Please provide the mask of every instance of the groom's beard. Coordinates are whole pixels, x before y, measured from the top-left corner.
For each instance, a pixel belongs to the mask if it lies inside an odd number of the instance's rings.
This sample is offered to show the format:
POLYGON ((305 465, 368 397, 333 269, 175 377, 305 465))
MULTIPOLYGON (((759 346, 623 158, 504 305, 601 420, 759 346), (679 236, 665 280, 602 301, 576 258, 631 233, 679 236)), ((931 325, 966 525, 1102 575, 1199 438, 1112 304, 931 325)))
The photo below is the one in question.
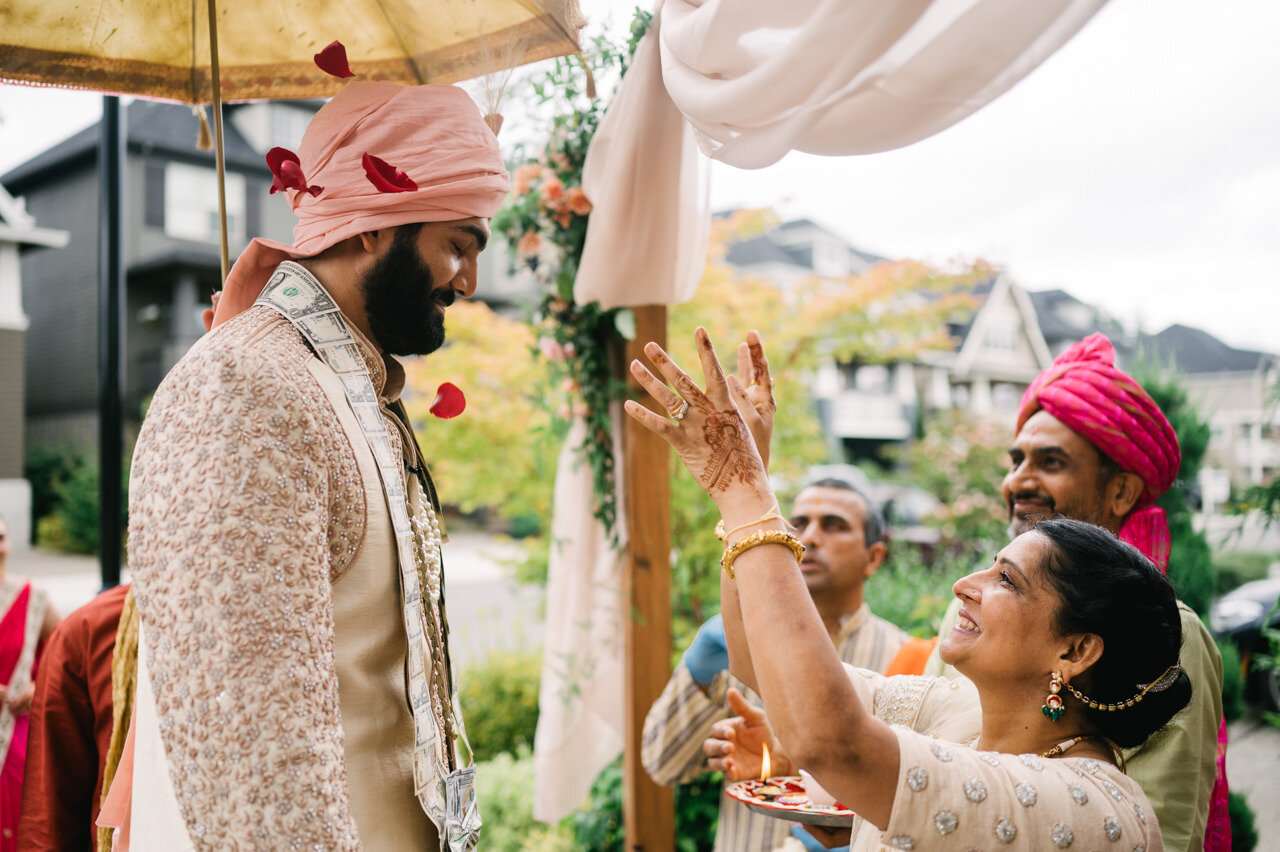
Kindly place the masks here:
POLYGON ((378 344, 388 353, 394 355, 424 355, 436 351, 445 342, 444 309, 454 302, 457 294, 450 288, 435 288, 431 269, 421 258, 416 246, 417 233, 401 230, 396 235, 391 248, 365 276, 362 286, 365 296, 365 307, 371 331, 378 344))

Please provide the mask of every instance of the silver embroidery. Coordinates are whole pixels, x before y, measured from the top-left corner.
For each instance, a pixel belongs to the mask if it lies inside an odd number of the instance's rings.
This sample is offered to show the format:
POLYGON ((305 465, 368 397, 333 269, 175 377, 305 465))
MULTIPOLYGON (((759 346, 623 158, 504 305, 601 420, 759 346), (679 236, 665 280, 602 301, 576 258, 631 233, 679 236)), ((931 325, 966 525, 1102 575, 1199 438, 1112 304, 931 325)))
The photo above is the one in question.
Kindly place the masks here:
POLYGON ((979 778, 972 778, 967 780, 963 784, 963 790, 965 795, 971 802, 978 803, 984 801, 987 797, 987 790, 985 785, 979 778))
POLYGON ((1098 771, 1099 765, 1095 759, 1091 758, 1082 758, 1079 762, 1080 767, 1086 772, 1090 774, 1094 774, 1098 771))
POLYGON ((888 840, 888 845, 894 849, 905 850, 911 850, 915 849, 915 841, 911 837, 904 835, 896 835, 888 840))
POLYGON ((994 835, 1001 843, 1010 844, 1016 838, 1017 830, 1015 825, 1007 819, 999 819, 994 826, 994 835))
POLYGON ((1122 794, 1118 787, 1109 780, 1103 780, 1103 786, 1107 793, 1116 801, 1121 801, 1122 797, 1122 794))
POLYGON ((1014 786, 1015 798, 1025 807, 1030 807, 1036 804, 1037 798, 1037 792, 1033 786, 1025 782, 1020 782, 1014 786))
POLYGON ((1073 800, 1080 805, 1085 805, 1088 801, 1088 795, 1085 789, 1081 786, 1074 783, 1068 784, 1068 790, 1073 800))
POLYGON ((955 831, 958 825, 958 819, 955 813, 943 810, 937 813, 934 818, 935 827, 940 835, 948 835, 955 831))
POLYGON ((1043 764, 1041 760, 1033 755, 1024 754, 1019 756, 1019 759, 1022 764, 1031 769, 1038 771, 1043 769, 1043 764))
POLYGON ((1073 834, 1067 826, 1061 824, 1057 824, 1053 826, 1050 834, 1052 842, 1059 848, 1068 848, 1072 845, 1073 839, 1073 834))
POLYGON ((937 742, 931 744, 931 750, 938 760, 945 762, 948 762, 952 760, 952 754, 948 749, 937 742))
POLYGON ((1145 824, 1146 820, 1145 811, 1139 803, 1135 802, 1133 805, 1135 812, 1140 822, 1145 824))
POLYGON ((907 771, 906 779, 909 787, 913 792, 921 792, 927 787, 928 781, 928 775, 926 771, 919 767, 914 767, 907 771))
POLYGON ((991 766, 995 767, 999 767, 1001 763, 997 755, 991 752, 980 752, 978 755, 979 759, 991 766))
POLYGON ((1119 821, 1113 816, 1107 816, 1103 822, 1103 828, 1109 840, 1116 841, 1121 837, 1121 827, 1119 821))

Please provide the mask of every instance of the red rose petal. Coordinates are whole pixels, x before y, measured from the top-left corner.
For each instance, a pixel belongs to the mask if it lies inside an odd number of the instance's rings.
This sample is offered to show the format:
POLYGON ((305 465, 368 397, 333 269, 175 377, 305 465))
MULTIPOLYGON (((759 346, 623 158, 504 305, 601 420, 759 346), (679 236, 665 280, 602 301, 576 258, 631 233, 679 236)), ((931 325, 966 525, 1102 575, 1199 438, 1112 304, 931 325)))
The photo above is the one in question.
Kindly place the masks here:
POLYGON ((291 189, 307 192, 315 197, 324 189, 319 186, 308 186, 297 155, 285 148, 276 147, 269 150, 266 156, 266 162, 273 175, 273 182, 269 194, 291 189))
POLYGON ((457 416, 465 410, 466 402, 463 392, 455 385, 449 382, 444 382, 439 386, 435 400, 429 409, 432 414, 441 419, 449 419, 457 416))
POLYGON ((370 182, 381 192, 406 192, 419 190, 417 184, 406 173, 375 156, 365 152, 362 161, 363 166, 370 182))
POLYGON ((345 47, 340 41, 335 40, 314 56, 314 61, 317 66, 326 73, 339 78, 348 78, 356 76, 350 69, 345 47))

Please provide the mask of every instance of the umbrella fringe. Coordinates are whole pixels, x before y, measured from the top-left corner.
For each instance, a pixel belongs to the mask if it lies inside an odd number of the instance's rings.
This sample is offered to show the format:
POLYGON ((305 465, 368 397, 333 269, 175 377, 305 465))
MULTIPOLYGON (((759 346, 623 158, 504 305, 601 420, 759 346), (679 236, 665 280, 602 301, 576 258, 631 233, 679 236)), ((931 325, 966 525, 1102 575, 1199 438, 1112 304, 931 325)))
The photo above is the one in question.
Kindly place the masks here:
POLYGON ((198 118, 199 124, 198 135, 196 145, 197 150, 204 151, 213 151, 213 145, 212 133, 208 121, 207 116, 202 106, 193 106, 192 109, 198 118))

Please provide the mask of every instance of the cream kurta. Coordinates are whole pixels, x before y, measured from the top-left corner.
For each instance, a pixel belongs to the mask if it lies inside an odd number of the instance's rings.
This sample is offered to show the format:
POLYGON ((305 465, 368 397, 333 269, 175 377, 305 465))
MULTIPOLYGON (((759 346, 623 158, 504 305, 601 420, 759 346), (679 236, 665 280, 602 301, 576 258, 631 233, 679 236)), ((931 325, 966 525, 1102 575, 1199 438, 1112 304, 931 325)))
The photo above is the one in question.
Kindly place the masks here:
MULTIPOLYGON (((412 769, 414 730, 406 696, 406 640, 399 602, 398 563, 385 498, 374 460, 336 376, 319 360, 288 321, 269 308, 257 306, 204 337, 170 373, 156 394, 139 438, 132 469, 130 551, 154 703, 138 716, 138 765, 147 765, 146 744, 164 742, 160 758, 168 767, 170 808, 176 807, 194 848, 427 849, 438 845, 435 829, 415 796, 412 769), (154 731, 142 731, 143 719, 154 719, 154 731)), ((394 441, 402 443, 402 427, 384 406, 397 397, 404 378, 392 361, 393 378, 367 341, 359 340, 394 441)), ((133 833, 134 849, 176 848, 163 839, 133 833)))

